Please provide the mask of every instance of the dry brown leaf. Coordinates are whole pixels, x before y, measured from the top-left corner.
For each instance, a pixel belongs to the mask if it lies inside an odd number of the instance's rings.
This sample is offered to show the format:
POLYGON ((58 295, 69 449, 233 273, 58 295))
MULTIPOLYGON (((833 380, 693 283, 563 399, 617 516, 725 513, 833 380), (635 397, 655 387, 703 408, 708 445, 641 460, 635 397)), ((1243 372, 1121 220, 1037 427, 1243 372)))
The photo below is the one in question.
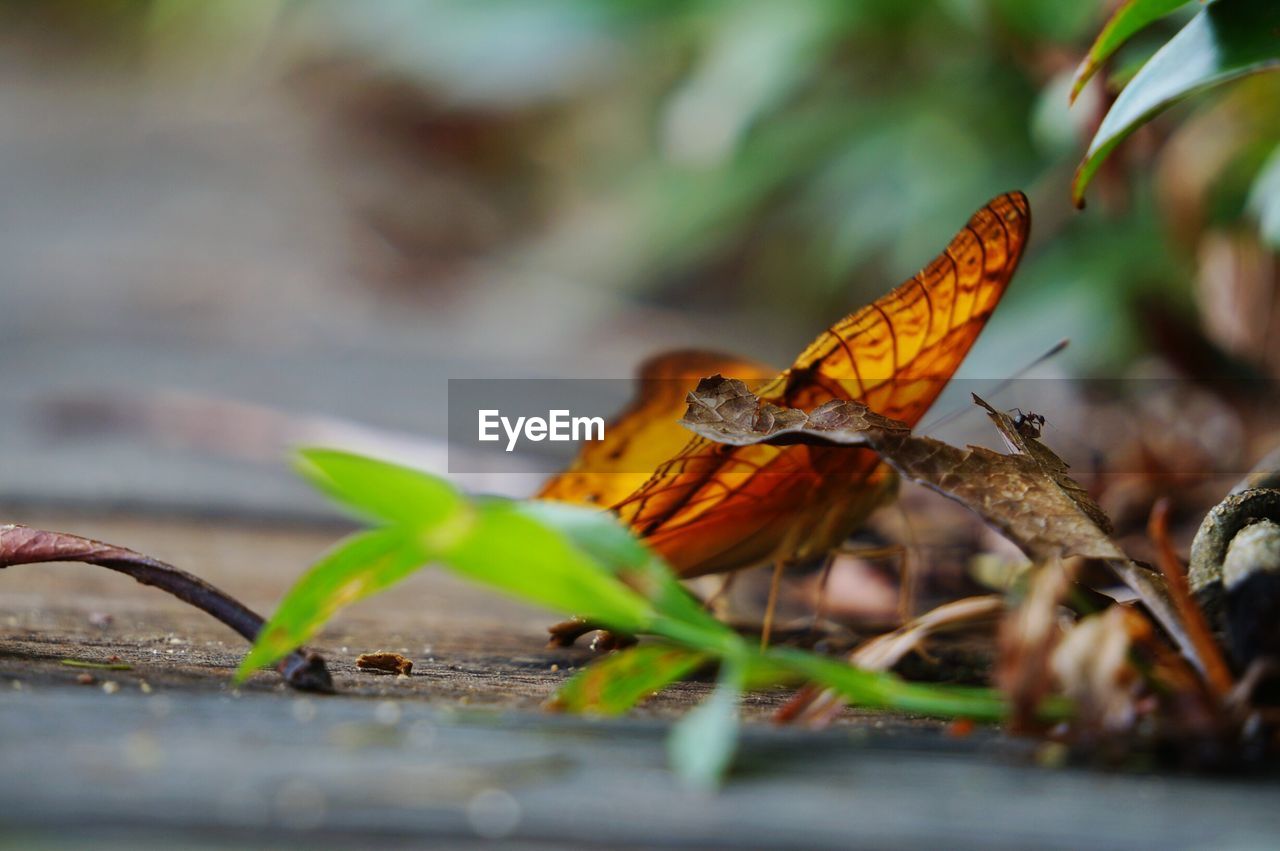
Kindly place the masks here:
POLYGON ((1063 694, 1072 699, 1077 711, 1074 721, 1079 727, 1112 736, 1132 730, 1140 711, 1137 703, 1145 690, 1145 679, 1133 660, 1133 645, 1151 640, 1151 624, 1146 618, 1131 608, 1115 604, 1100 613, 1085 617, 1065 632, 1049 659, 1049 667, 1063 694))
POLYGON ((998 594, 963 598, 941 605, 890 632, 875 637, 858 646, 850 655, 850 661, 854 666, 870 670, 888 671, 911 652, 922 646, 929 637, 949 629, 968 628, 980 623, 991 623, 1004 612, 1004 598, 998 594))
POLYGON ((1021 548, 1034 562, 1045 563, 1075 555, 1106 560, 1198 667, 1204 668, 1160 577, 1129 559, 1109 536, 1110 525, 1104 513, 1083 488, 1068 475, 1066 463, 1036 438, 1020 433, 1013 419, 974 396, 975 402, 984 408, 1015 453, 1007 455, 980 447, 959 448, 932 438, 912 435, 906 425, 873 412, 857 401, 828 402, 810 413, 761 403, 742 382, 717 376, 703 380, 690 395, 683 425, 714 441, 735 445, 762 443, 869 446, 903 476, 966 505, 1021 548))
POLYGON ((1019 454, 1006 455, 980 447, 958 448, 932 438, 912 436, 906 424, 882 416, 853 401, 828 402, 810 413, 761 403, 742 382, 716 376, 702 381, 688 397, 689 407, 682 422, 693 431, 717 442, 740 446, 759 442, 863 445, 871 447, 904 476, 965 504, 1019 545, 1036 562, 1074 555, 1108 559, 1125 558, 1109 537, 1105 516, 1084 490, 1066 474, 1067 465, 1039 441, 1019 434, 1011 418, 978 399, 1008 440, 1015 441, 1019 454))
POLYGON ((1059 607, 1069 588, 1079 562, 1053 559, 1034 570, 1028 592, 1016 610, 1002 623, 999 635, 999 658, 995 680, 1011 701, 1010 725, 1013 730, 1037 729, 1037 709, 1052 690, 1053 684, 1049 661, 1061 638, 1062 629, 1059 623, 1059 607))
MULTIPOLYGON (((941 605, 891 631, 865 641, 852 651, 849 657, 850 665, 866 670, 889 671, 910 653, 922 647, 927 638, 949 630, 964 629, 993 622, 1005 611, 1004 598, 998 594, 963 598, 941 605)), ((835 691, 814 689, 801 694, 789 709, 787 720, 818 727, 827 726, 843 709, 846 703, 835 691)))
POLYGON ((412 671, 414 665, 413 661, 398 653, 386 651, 361 654, 356 661, 356 667, 361 670, 397 674, 401 676, 408 676, 412 671))

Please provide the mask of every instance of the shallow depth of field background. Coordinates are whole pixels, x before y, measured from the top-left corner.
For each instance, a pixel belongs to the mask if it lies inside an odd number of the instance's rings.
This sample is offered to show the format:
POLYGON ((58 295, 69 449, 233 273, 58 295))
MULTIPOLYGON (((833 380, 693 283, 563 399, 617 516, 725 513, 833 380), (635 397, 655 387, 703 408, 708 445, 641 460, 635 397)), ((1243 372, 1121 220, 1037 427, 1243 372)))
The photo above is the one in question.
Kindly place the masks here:
MULTIPOLYGON (((1280 138, 1280 75, 1261 75, 1175 110, 1128 141, 1094 184, 1084 213, 1070 207, 1069 179, 1112 94, 1100 79, 1068 110, 1069 77, 1113 3, 1046 0, 659 2, 616 0, 377 2, 9 2, 0 3, 0 280, 0 487, 5 493, 208 505, 226 490, 255 505, 278 508, 308 497, 279 465, 266 473, 253 455, 254 424, 231 436, 209 421, 131 421, 125 400, 165 394, 220 399, 426 436, 442 432, 446 378, 624 377, 642 357, 669 346, 714 345, 784 365, 819 329, 898 282, 931 258, 977 206, 1008 188, 1025 188, 1034 205, 1034 241, 1022 270, 963 371, 982 380, 1006 377, 1064 336, 1073 342, 1051 373, 1113 378, 1152 374, 1270 376, 1280 367, 1274 346, 1276 255, 1258 226, 1259 175, 1280 138)), ((1192 6, 1136 38, 1112 64, 1112 83, 1121 82, 1195 10, 1192 6)))

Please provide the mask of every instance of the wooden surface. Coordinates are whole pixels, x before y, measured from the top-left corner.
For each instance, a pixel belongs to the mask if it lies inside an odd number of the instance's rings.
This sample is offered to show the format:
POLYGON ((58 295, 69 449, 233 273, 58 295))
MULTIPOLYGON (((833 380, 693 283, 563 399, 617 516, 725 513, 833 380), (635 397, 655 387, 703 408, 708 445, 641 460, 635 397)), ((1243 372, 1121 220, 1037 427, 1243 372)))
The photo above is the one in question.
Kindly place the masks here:
MULTIPOLYGON (((247 842, 255 845, 418 846, 428 838, 461 848, 500 835, 518 847, 559 847, 576 842, 605 846, 740 847, 1264 847, 1280 836, 1275 778, 1222 779, 1109 773, 1038 766, 1031 746, 987 730, 956 740, 933 722, 850 712, 837 728, 821 733, 777 729, 764 722, 780 695, 752 695, 741 766, 719 797, 698 796, 682 790, 665 768, 666 719, 706 693, 707 684, 689 683, 625 719, 604 721, 547 715, 539 705, 588 652, 545 649, 546 616, 427 570, 391 593, 363 602, 339 617, 315 644, 329 660, 341 695, 311 698, 286 690, 273 673, 262 673, 237 692, 228 679, 246 646, 224 627, 156 591, 98 567, 52 565, 5 569, 0 597, 0 835, 14 846, 75 847, 90 842, 218 847, 247 842), (408 679, 355 671, 357 654, 380 649, 401 651, 417 663, 408 679), (87 670, 61 664, 67 658, 106 662, 114 656, 134 667, 127 671, 89 671, 93 684, 77 682, 87 670)), ((268 527, 180 520, 36 513, 9 506, 6 518, 131 545, 190 569, 266 612, 298 572, 343 531, 336 527, 268 527)))

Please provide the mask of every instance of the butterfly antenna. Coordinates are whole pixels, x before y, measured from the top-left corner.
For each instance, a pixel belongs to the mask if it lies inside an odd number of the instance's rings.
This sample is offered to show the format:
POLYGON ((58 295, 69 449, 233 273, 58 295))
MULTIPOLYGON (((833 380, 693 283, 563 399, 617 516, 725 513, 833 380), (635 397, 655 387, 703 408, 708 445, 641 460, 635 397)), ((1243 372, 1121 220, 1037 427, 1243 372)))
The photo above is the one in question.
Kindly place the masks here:
MULTIPOLYGON (((994 397, 1009 387, 1013 382, 1022 378, 1037 367, 1059 354, 1068 347, 1070 342, 1068 338, 1063 338, 1043 353, 1008 377, 1000 380, 981 395, 987 398, 994 397)), ((952 410, 931 421, 920 429, 920 434, 926 434, 939 428, 972 411, 973 406, 963 406, 952 410)))

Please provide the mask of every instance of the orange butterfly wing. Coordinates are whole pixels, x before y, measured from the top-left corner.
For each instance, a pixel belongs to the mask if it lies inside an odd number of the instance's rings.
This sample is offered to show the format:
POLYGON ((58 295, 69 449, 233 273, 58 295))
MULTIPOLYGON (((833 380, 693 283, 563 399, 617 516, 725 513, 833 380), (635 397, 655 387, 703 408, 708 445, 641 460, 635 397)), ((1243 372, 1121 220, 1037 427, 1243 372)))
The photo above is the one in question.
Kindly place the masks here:
POLYGON ((657 466, 680 451, 689 440, 689 432, 677 423, 686 408, 686 396, 700 378, 717 373, 747 381, 754 385, 774 375, 776 369, 735 355, 705 350, 689 349, 663 353, 646 360, 637 371, 637 396, 606 428, 603 440, 585 443, 571 466, 545 483, 535 498, 589 505, 611 506, 623 499, 648 480, 657 466))
MULTIPOLYGON (((849 535, 882 498, 893 478, 870 450, 796 446, 722 446, 695 436, 633 493, 613 505, 622 520, 666 558, 683 577, 748 567, 770 558, 798 559, 822 554, 849 535)), ((1016 191, 997 197, 977 212, 937 258, 898 288, 832 326, 802 352, 793 365, 758 392, 761 398, 780 405, 810 409, 830 399, 856 399, 887 416, 915 425, 939 394, 976 339, 1014 274, 1029 235, 1030 211, 1026 196, 1016 191)))

